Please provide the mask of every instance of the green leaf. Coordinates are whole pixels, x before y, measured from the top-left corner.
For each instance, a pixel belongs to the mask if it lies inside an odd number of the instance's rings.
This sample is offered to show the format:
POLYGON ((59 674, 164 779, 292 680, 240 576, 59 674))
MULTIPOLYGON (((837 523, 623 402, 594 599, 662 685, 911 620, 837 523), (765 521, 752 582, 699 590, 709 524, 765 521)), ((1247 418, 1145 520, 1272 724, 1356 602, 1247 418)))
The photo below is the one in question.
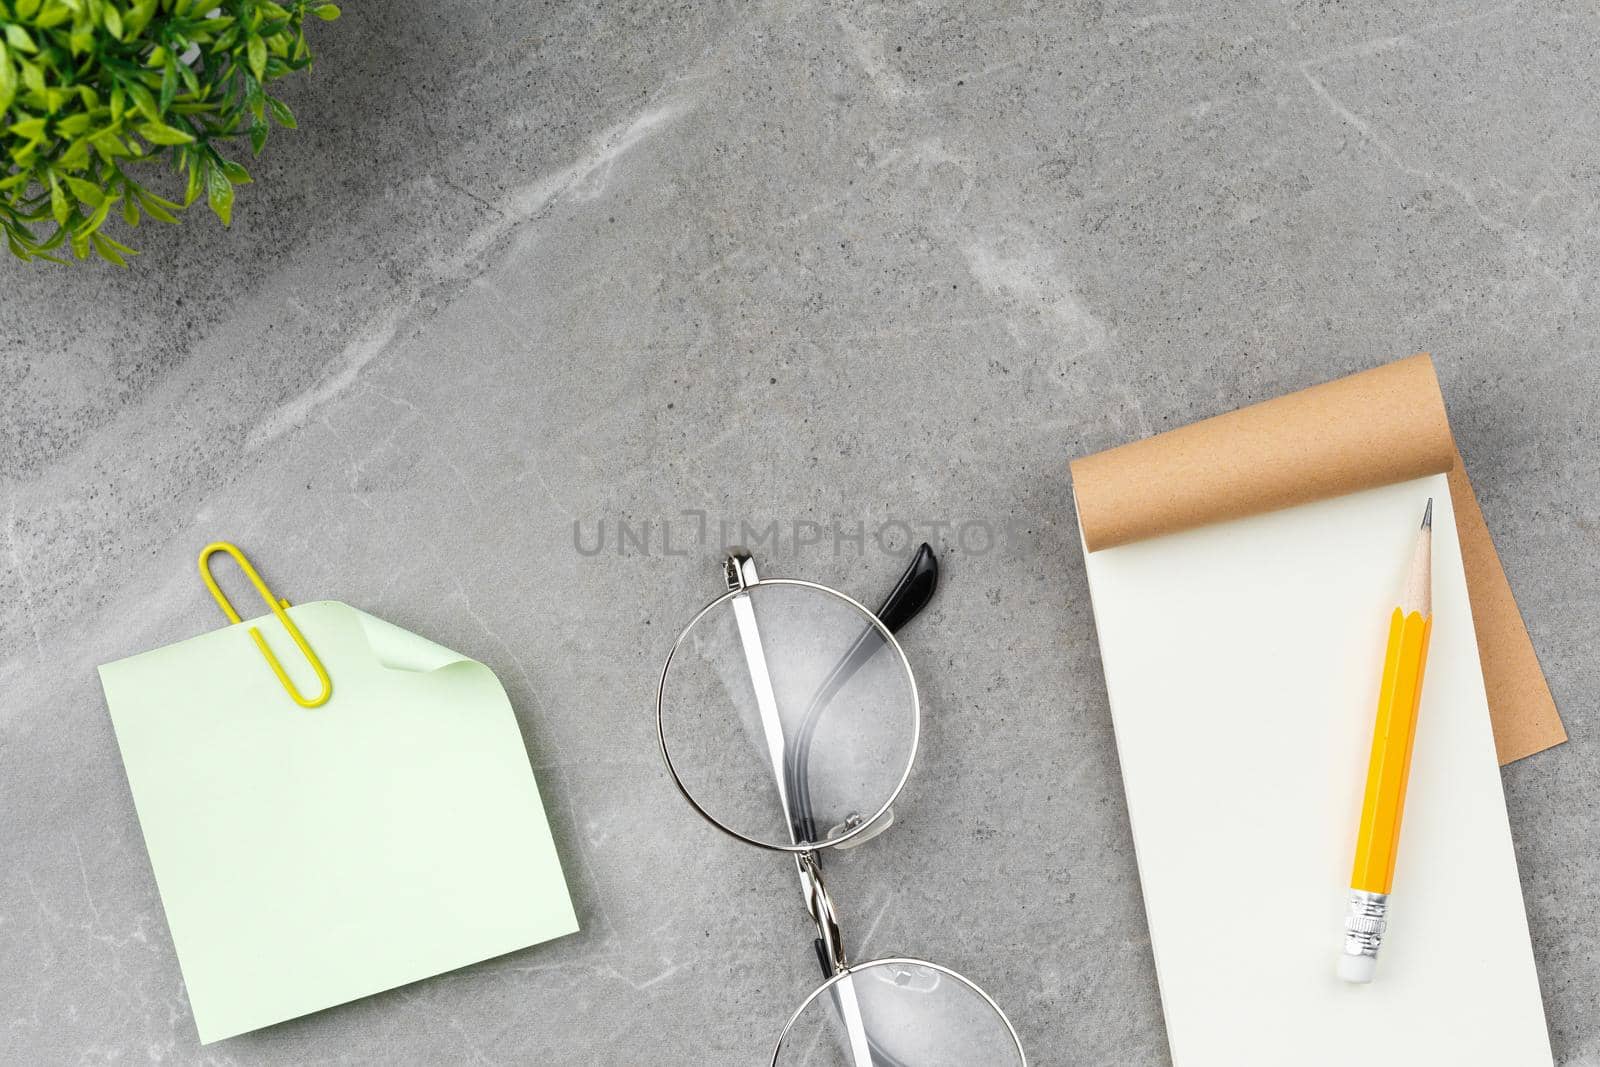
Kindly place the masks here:
POLYGON ((123 21, 127 32, 131 36, 136 36, 147 24, 155 12, 158 0, 139 0, 129 11, 123 21))
POLYGON ((197 158, 191 157, 188 164, 189 168, 188 178, 183 206, 187 207, 195 201, 203 190, 204 178, 204 169, 197 158))
POLYGON ((102 18, 106 29, 115 39, 122 40, 123 24, 121 14, 114 5, 107 3, 103 8, 102 18))
POLYGON ((248 108, 257 120, 264 118, 265 100, 265 95, 260 82, 253 77, 247 75, 244 80, 245 84, 244 98, 248 108))
POLYGON ((18 18, 26 20, 31 19, 38 11, 41 5, 41 0, 17 0, 15 9, 18 18))
POLYGON ((176 95, 178 81, 177 66, 176 62, 169 56, 164 66, 161 80, 159 105, 163 114, 169 110, 176 95))
POLYGON ((224 173, 230 182, 237 185, 252 183, 252 179, 247 170, 243 166, 236 162, 228 160, 223 160, 221 165, 224 173))
POLYGON ((60 25, 72 18, 75 9, 79 5, 71 0, 52 0, 44 5, 34 20, 34 27, 41 30, 48 30, 60 25))
POLYGON ((135 80, 118 83, 123 85, 132 99, 137 110, 141 113, 150 121, 156 123, 161 122, 162 116, 161 111, 154 96, 145 85, 135 80))
POLYGON ((122 217, 124 222, 131 227, 138 227, 140 220, 139 207, 135 197, 130 195, 123 200, 122 217))
POLYGON ((109 197, 102 201, 90 217, 77 228, 77 232, 84 235, 96 232, 103 223, 119 198, 115 197, 109 197))
POLYGON ((38 49, 32 38, 22 26, 9 22, 4 28, 5 37, 8 44, 19 52, 30 53, 37 53, 38 49))
POLYGON ((141 187, 134 187, 133 191, 145 213, 149 216, 165 223, 174 223, 178 221, 176 214, 182 206, 174 202, 149 193, 141 187))
POLYGON ((65 193, 55 175, 52 171, 49 178, 51 214, 58 226, 66 228, 73 210, 73 204, 71 198, 65 193))
POLYGON ((90 237, 95 249, 103 258, 120 267, 128 266, 122 256, 135 254, 133 250, 95 231, 90 237))
POLYGON ((104 132, 92 138, 92 145, 96 152, 103 159, 110 162, 118 158, 138 158, 137 154, 130 150, 128 146, 114 133, 104 132))
POLYGON ((252 35, 249 39, 247 45, 247 55, 249 68, 258 80, 264 77, 268 55, 266 44, 260 36, 252 35))
POLYGON ((266 122, 259 119, 252 121, 248 132, 253 155, 259 155, 267 139, 269 128, 266 122))
POLYGON ((213 211, 225 226, 231 226, 231 210, 234 199, 233 187, 220 168, 209 168, 206 179, 208 201, 213 211))
POLYGON ((138 254, 135 250, 124 244, 102 233, 101 238, 114 249, 126 256, 132 256, 138 254))
POLYGON ((106 199, 105 193, 91 182, 78 178, 69 176, 64 178, 65 183, 79 201, 85 204, 92 209, 98 208, 106 199))
POLYGON ((193 143, 194 139, 193 135, 161 123, 150 122, 142 124, 138 127, 139 134, 151 143, 161 145, 173 145, 193 143))
POLYGON ((17 74, 10 61, 6 45, 0 41, 0 115, 4 115, 15 97, 17 85, 17 74))
POLYGON ((320 19, 324 21, 332 21, 340 17, 342 11, 336 4, 326 3, 319 6, 313 9, 315 15, 320 19))
POLYGON ((296 128, 297 123, 293 114, 287 104, 277 98, 268 96, 267 104, 274 118, 281 126, 289 128, 296 128))
POLYGON ((57 133, 70 138, 75 138, 87 131, 93 121, 93 117, 89 112, 79 111, 58 120, 56 125, 57 133))
POLYGON ((7 129, 26 141, 38 141, 43 139, 47 123, 46 119, 41 116, 31 116, 15 123, 7 129))
POLYGON ((90 144, 88 140, 82 139, 71 142, 67 150, 58 156, 55 164, 64 171, 79 171, 88 168, 90 144))

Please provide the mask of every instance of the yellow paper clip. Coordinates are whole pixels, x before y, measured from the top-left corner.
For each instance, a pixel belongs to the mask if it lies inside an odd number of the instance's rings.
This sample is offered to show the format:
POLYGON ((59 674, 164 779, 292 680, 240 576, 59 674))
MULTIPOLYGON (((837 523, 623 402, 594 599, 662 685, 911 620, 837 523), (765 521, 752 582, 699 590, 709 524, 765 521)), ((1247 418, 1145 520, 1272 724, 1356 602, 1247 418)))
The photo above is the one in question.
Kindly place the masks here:
POLYGON ((223 552, 231 556, 251 581, 313 669, 322 686, 320 694, 315 699, 307 699, 298 691, 257 627, 250 627, 248 631, 278 679, 293 700, 303 708, 316 708, 327 702, 331 695, 331 682, 325 669, 285 610, 290 606, 289 602, 274 595, 249 561, 237 547, 228 542, 216 542, 206 546, 199 555, 198 566, 204 582, 230 621, 236 624, 242 621, 209 571, 209 558, 217 552, 223 552))

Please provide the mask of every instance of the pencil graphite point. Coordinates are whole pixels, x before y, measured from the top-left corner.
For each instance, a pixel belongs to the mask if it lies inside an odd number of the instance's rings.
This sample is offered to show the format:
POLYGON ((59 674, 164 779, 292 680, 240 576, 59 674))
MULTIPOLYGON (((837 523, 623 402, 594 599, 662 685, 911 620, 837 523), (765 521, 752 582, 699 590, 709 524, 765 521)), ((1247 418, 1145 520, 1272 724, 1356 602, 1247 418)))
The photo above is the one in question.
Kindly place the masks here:
POLYGON ((1423 529, 1431 529, 1432 523, 1433 497, 1429 497, 1427 501, 1425 511, 1421 525, 1423 529))

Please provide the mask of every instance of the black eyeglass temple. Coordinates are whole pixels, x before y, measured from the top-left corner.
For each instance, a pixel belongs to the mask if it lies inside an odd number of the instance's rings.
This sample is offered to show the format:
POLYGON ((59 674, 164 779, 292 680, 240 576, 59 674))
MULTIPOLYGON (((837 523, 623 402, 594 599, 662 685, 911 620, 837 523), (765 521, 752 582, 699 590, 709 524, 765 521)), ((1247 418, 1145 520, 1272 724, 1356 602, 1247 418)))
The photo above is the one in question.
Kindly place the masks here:
MULTIPOLYGON (((822 714, 830 700, 881 647, 877 630, 869 626, 865 628, 831 671, 813 698, 799 729, 789 757, 789 783, 792 818, 797 839, 804 841, 817 841, 817 830, 811 805, 808 775, 811 743, 822 714)), ((937 587, 938 573, 937 557, 929 544, 924 542, 916 550, 911 561, 878 610, 878 618, 890 632, 898 632, 928 605, 937 587)))
POLYGON ((938 576, 938 564, 934 551, 927 542, 919 546, 906 570, 878 610, 878 617, 891 632, 897 632, 920 612, 930 601, 936 589, 938 576))
MULTIPOLYGON (((878 632, 869 627, 861 634, 834 668, 813 700, 801 727, 790 761, 791 804, 796 833, 802 841, 815 841, 816 834, 807 778, 811 741, 820 715, 832 697, 877 650, 871 642, 878 632)), ((910 563, 877 611, 878 618, 890 632, 897 633, 927 606, 937 588, 938 572, 937 558, 929 543, 923 542, 916 551, 910 563)), ((876 1067, 905 1067, 899 1061, 888 1054, 868 1035, 869 1053, 876 1067)), ((814 940, 814 948, 824 980, 833 976, 833 964, 824 940, 819 937, 814 940)))

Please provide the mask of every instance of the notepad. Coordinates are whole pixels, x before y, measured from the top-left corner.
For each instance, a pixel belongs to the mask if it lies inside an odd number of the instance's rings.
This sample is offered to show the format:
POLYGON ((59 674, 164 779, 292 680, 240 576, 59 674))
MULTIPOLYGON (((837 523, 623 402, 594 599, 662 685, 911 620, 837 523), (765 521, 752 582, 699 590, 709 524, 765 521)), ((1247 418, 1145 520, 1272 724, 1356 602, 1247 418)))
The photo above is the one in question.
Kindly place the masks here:
POLYGON ((102 682, 201 1042, 215 1041, 571 933, 577 923, 518 724, 500 683, 486 666, 342 603, 323 601, 294 606, 288 612, 332 677, 333 698, 309 711, 292 703, 246 630, 258 626, 294 672, 293 646, 272 616, 241 623, 100 667, 102 682))
MULTIPOLYGON (((1298 439, 1306 452, 1273 463, 1271 433, 1245 443, 1261 466, 1240 478, 1267 512, 1194 523, 1168 533, 1147 515, 1151 529, 1094 551, 1087 525, 1106 520, 1103 495, 1085 507, 1086 566, 1174 1067, 1477 1065, 1532 1067, 1552 1061, 1504 801, 1449 476, 1454 447, 1447 438, 1396 451, 1385 435, 1443 415, 1424 392, 1397 404, 1392 425, 1370 412, 1315 408, 1298 439), (1387 936, 1375 984, 1351 987, 1335 976, 1387 625, 1411 552, 1419 513, 1435 497, 1433 634, 1387 936), (1387 452, 1330 477, 1333 495, 1318 500, 1286 482, 1342 444, 1387 452), (1387 464, 1383 485, 1351 489, 1387 464), (1407 464, 1441 467, 1419 476, 1407 464)), ((1215 476, 1218 455, 1203 448, 1177 463, 1192 477, 1215 476)), ((1081 481, 1098 494, 1100 470, 1081 481)))

